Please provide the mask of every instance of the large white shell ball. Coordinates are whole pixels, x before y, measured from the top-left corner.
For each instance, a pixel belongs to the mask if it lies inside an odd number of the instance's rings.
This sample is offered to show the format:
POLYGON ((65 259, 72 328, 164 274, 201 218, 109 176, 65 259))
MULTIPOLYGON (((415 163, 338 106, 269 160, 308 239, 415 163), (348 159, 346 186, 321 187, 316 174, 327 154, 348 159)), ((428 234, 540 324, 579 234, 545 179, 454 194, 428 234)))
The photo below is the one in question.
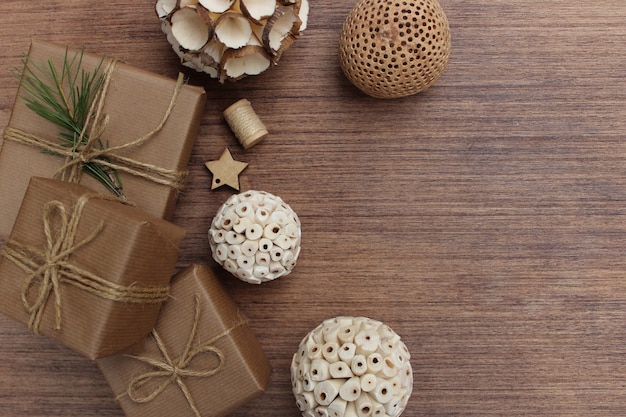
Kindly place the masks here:
POLYGON ((213 220, 208 235, 213 259, 238 278, 249 283, 259 284, 289 274, 295 266, 301 249, 301 223, 293 209, 279 197, 263 191, 250 190, 243 193, 231 196, 220 208, 213 220))
POLYGON ((398 417, 404 410, 412 392, 413 378, 409 351, 398 335, 388 326, 379 321, 364 317, 346 317, 327 319, 308 334, 302 341, 292 359, 291 368, 291 380, 297 406, 304 417, 326 416, 333 417, 356 416, 381 417, 398 417))

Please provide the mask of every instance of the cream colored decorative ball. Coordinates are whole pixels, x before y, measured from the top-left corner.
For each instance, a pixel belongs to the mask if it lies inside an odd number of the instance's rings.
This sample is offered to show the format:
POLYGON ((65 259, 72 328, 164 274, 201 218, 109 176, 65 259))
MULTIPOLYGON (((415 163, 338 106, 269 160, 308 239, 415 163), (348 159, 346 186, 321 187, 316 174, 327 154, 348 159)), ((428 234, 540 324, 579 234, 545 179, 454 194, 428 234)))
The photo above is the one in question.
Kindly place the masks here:
POLYGON ((250 190, 230 197, 221 207, 213 220, 208 234, 213 259, 229 272, 241 280, 249 283, 260 284, 289 274, 295 266, 301 249, 301 223, 293 209, 279 197, 263 191, 250 190))
POLYGON ((205 73, 221 82, 226 80, 235 81, 250 75, 258 75, 277 63, 282 55, 293 43, 307 25, 309 6, 308 0, 158 0, 156 4, 156 12, 161 21, 161 27, 173 49, 180 59, 183 65, 205 73))
POLYGON ((302 341, 292 359, 291 368, 291 380, 297 406, 304 417, 326 416, 333 417, 361 416, 376 417, 399 417, 404 410, 413 388, 413 378, 409 351, 398 335, 389 327, 379 321, 364 317, 349 317, 345 316, 326 320, 308 334, 302 341))
POLYGON ((339 57, 341 67, 348 80, 366 94, 378 98, 396 98, 411 95, 424 90, 437 82, 447 66, 451 47, 451 38, 448 20, 440 4, 435 0, 361 0, 346 18, 340 38, 339 57))

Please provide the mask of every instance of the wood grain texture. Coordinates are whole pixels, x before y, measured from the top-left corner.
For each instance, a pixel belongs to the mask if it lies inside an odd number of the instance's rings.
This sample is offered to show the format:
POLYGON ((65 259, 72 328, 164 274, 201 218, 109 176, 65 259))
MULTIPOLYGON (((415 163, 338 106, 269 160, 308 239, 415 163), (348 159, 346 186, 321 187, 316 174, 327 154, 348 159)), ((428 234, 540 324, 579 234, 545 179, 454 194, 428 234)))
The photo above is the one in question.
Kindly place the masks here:
MULTIPOLYGON (((365 315, 387 323, 400 334, 411 351, 416 386, 405 416, 626 416, 626 19, 626 4, 621 1, 441 0, 451 25, 453 44, 449 66, 438 84, 420 95, 389 101, 365 97, 347 82, 337 62, 338 35, 353 1, 312 0, 308 29, 276 66, 258 77, 222 85, 190 73, 190 83, 206 85, 209 100, 190 165, 191 175, 176 212, 175 222, 188 229, 178 267, 197 262, 212 264, 206 233, 213 215, 233 191, 225 189, 210 190, 211 176, 203 164, 230 148, 235 159, 250 163, 240 178, 242 190, 261 189, 281 196, 300 216, 303 226, 303 252, 292 275, 258 286, 246 284, 220 271, 220 277, 251 322, 275 369, 266 394, 232 414, 236 417, 299 416, 290 390, 289 363, 302 337, 324 319, 337 315, 365 315), (222 118, 222 111, 240 98, 248 98, 271 134, 259 144, 244 152, 222 118)), ((153 11, 154 1, 3 0, 0 6, 0 115, 6 124, 19 82, 10 74, 33 36, 114 56, 138 67, 173 77, 181 67, 162 34, 153 11)), ((94 364, 47 340, 31 335, 19 324, 0 317, 0 416, 124 416, 94 364)))

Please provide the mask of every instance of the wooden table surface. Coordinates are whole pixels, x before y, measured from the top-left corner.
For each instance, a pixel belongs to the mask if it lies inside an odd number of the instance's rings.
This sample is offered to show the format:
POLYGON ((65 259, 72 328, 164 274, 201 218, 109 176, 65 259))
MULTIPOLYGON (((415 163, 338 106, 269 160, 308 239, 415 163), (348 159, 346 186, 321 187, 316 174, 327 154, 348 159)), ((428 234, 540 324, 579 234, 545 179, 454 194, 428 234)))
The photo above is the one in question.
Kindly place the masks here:
MULTIPOLYGON (((385 322, 400 334, 412 353, 414 392, 403 416, 626 416, 626 10, 623 0, 554 0, 546 3, 530 0, 441 0, 451 25, 453 44, 449 66, 437 85, 421 94, 396 100, 369 99, 348 83, 338 64, 338 39, 341 25, 355 1, 312 0, 308 28, 277 65, 260 76, 222 85, 191 73, 190 82, 207 86, 208 102, 190 164, 191 175, 173 221, 187 229, 178 269, 199 261, 212 265, 253 326, 274 368, 267 393, 236 411, 233 416, 277 417, 299 415, 290 389, 289 363, 302 337, 323 320, 339 315, 367 316, 385 322), (210 257, 206 232, 217 209, 235 191, 224 188, 210 191, 211 176, 203 163, 217 158, 227 146, 239 160, 250 164, 240 177, 242 189, 265 190, 280 196, 301 216, 304 248, 292 275, 259 286, 243 283, 215 266, 210 257), (271 135, 250 150, 242 149, 223 119, 222 110, 240 98, 249 98, 271 135)), ((0 4, 0 122, 6 126, 19 81, 10 74, 34 37, 117 57, 130 64, 174 78, 181 66, 161 32, 152 1, 3 0, 0 4)), ((28 333, 24 326, 2 317, 0 321, 0 416, 124 416, 95 364, 52 342, 28 333)))

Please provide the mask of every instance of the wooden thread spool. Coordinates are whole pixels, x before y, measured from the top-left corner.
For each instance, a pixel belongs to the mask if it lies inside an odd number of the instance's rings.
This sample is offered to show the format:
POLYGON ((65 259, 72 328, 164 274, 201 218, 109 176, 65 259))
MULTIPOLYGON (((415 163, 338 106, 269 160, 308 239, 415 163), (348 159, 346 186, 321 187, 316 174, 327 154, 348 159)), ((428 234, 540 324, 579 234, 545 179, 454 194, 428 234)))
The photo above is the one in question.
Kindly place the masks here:
POLYGON ((265 126, 254 111, 250 103, 247 99, 242 99, 229 106, 223 113, 226 121, 244 149, 248 149, 259 142, 269 134, 265 126))

